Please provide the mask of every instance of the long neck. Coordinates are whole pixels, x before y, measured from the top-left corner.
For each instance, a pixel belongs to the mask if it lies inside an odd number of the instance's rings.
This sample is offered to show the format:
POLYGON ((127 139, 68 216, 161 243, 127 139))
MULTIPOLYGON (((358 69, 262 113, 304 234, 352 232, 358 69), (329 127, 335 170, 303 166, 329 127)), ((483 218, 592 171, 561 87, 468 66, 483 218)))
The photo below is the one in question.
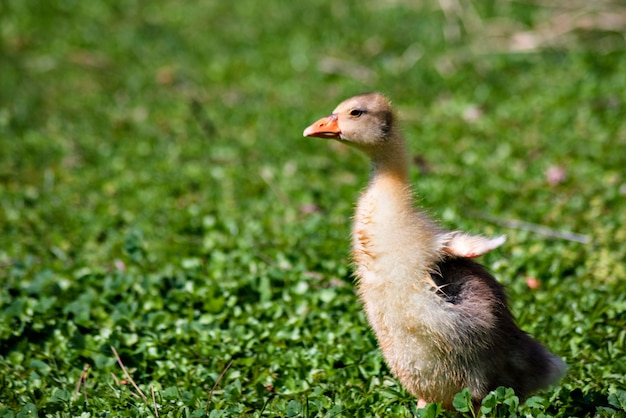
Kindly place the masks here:
POLYGON ((372 170, 369 183, 357 206, 358 212, 376 218, 377 222, 390 227, 400 220, 411 218, 409 214, 413 213, 413 194, 409 183, 407 153, 405 142, 399 137, 394 136, 388 139, 383 145, 376 147, 371 147, 365 150, 372 160, 372 170))
POLYGON ((382 147, 367 150, 372 160, 372 169, 371 180, 373 181, 379 178, 388 178, 407 185, 409 184, 408 173, 408 164, 406 144, 402 139, 397 139, 393 138, 382 147))

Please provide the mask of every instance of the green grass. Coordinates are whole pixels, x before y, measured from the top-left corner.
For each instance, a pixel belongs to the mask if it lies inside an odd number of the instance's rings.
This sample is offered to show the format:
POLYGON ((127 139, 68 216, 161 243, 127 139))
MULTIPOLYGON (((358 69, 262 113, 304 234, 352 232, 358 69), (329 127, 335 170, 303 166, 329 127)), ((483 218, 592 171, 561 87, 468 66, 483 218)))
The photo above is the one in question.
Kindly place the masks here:
MULTIPOLYGON (((423 206, 447 226, 477 233, 508 235, 507 245, 481 260, 504 282, 520 325, 565 359, 570 368, 562 384, 522 404, 504 388, 486 398, 483 412, 490 416, 612 416, 626 413, 626 44, 623 33, 603 23, 602 14, 560 7, 558 2, 476 2, 444 13, 437 3, 393 1, 229 2, 101 2, 5 0, 0 9, 0 417, 147 416, 175 417, 224 416, 412 416, 417 405, 386 369, 353 290, 348 237, 353 204, 368 175, 366 158, 335 143, 301 138, 302 129, 350 95, 379 89, 390 96, 399 111, 416 163, 411 175, 423 206), (509 226, 515 219, 590 237, 586 245, 509 226), (562 15, 600 18, 550 38, 545 32, 562 15), (507 40, 524 31, 539 39, 529 52, 514 51, 507 40), (553 184, 545 175, 552 166, 564 169, 566 178, 553 184), (147 400, 143 400, 122 371, 112 346, 147 400), (528 276, 539 279, 539 289, 526 286, 528 276)), ((595 7, 624 20, 625 8, 598 2, 595 7)), ((473 416, 460 394, 457 402, 462 415, 473 416)), ((438 415, 433 404, 422 415, 438 415)))

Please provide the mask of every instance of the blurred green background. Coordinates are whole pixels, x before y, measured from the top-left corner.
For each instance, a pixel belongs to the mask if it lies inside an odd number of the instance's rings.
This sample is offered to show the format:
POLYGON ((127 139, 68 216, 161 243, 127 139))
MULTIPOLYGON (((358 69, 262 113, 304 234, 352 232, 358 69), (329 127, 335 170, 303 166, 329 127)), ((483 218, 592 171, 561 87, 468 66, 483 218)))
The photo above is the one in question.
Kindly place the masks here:
POLYGON ((353 291, 348 238, 353 204, 367 179, 368 163, 362 155, 329 141, 302 138, 302 130, 349 95, 381 90, 394 101, 412 152, 412 176, 421 205, 449 228, 509 237, 506 246, 482 260, 506 286, 519 324, 565 359, 571 369, 561 385, 518 407, 498 398, 499 410, 545 416, 607 416, 625 411, 626 259, 626 4, 606 1, 306 1, 302 2, 54 1, 0 1, 0 411, 0 416, 131 416, 157 414, 175 416, 412 416, 416 403, 388 373, 353 291), (114 346, 146 399, 128 383, 110 346, 114 346))

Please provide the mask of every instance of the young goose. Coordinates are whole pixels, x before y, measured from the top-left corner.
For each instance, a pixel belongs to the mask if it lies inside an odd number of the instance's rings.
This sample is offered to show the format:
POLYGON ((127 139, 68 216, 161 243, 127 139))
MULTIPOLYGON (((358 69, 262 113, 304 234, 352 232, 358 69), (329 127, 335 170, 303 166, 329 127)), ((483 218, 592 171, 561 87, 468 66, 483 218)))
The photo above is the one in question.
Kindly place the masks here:
POLYGON ((408 166, 406 146, 398 127, 389 101, 382 94, 372 93, 350 98, 338 105, 331 115, 321 119, 305 129, 303 136, 335 139, 358 148, 372 159, 373 169, 368 186, 358 200, 352 232, 352 253, 357 269, 358 293, 385 359, 392 372, 410 393, 419 399, 418 405, 423 406, 428 402, 442 402, 444 407, 450 408, 455 394, 465 388, 469 389, 476 403, 498 386, 512 387, 522 399, 537 389, 545 388, 559 380, 565 370, 564 362, 517 327, 508 306, 503 288, 483 267, 470 259, 490 251, 505 242, 503 237, 493 239, 445 230, 413 206, 413 197, 408 178, 408 166))

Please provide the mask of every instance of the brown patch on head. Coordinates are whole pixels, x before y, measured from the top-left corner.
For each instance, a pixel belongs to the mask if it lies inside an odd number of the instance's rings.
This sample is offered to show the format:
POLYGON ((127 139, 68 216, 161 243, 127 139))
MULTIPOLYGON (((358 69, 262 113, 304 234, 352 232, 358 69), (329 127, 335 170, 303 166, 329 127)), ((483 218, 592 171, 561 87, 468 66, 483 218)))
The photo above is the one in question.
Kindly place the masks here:
POLYGON ((385 136, 388 136, 391 132, 394 120, 394 118, 393 114, 390 110, 388 111, 384 110, 386 111, 381 111, 380 116, 380 118, 382 122, 381 129, 385 136))

